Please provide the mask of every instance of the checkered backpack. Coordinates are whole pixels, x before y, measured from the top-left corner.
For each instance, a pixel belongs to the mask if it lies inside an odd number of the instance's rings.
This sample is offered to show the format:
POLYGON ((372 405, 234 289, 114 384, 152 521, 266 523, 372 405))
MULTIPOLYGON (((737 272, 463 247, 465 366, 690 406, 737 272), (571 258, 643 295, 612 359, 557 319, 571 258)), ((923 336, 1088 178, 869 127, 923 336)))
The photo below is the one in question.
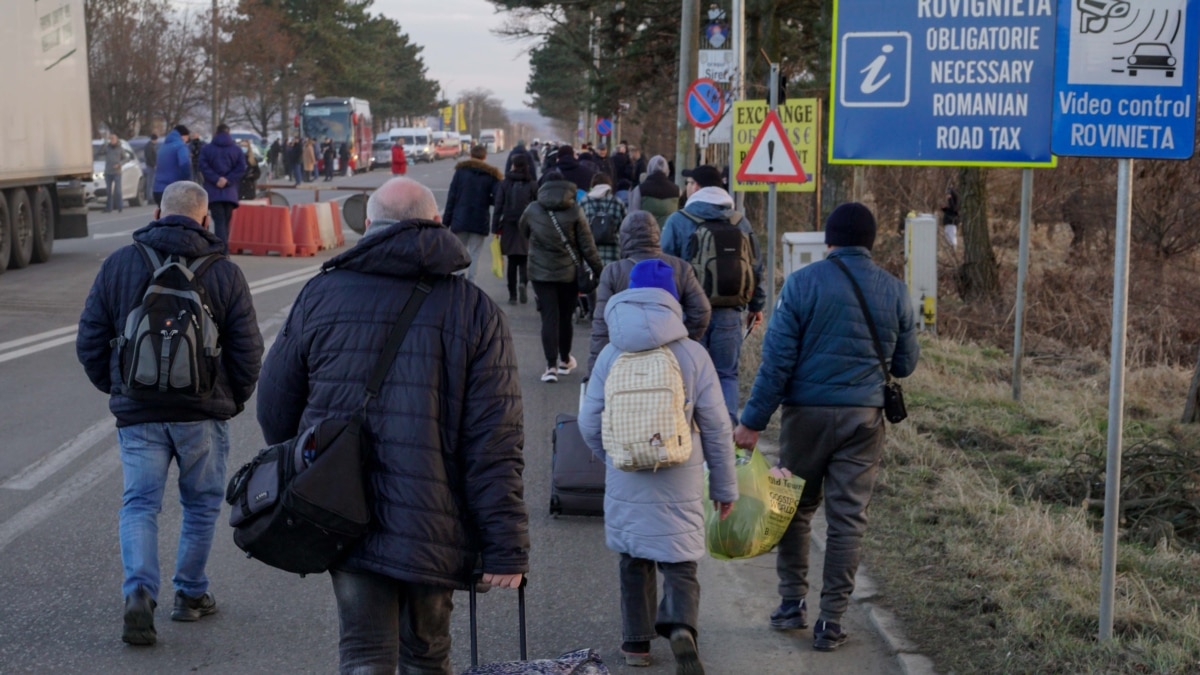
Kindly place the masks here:
POLYGON ((688 404, 679 363, 669 348, 664 346, 646 351, 621 353, 613 363, 605 383, 605 406, 602 416, 602 434, 603 446, 615 468, 626 471, 654 470, 685 463, 692 453, 691 426, 686 408, 688 404))

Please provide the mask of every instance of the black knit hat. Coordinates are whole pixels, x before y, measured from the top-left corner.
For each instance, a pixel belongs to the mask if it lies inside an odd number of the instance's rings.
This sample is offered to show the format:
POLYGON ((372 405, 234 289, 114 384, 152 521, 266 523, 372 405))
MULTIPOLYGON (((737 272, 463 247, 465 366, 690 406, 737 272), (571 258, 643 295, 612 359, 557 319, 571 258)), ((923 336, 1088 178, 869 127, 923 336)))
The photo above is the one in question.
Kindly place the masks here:
POLYGON ((682 173, 685 178, 692 178, 699 187, 722 187, 723 183, 721 172, 716 167, 709 165, 702 165, 692 169, 685 169, 682 173))
POLYGON ((825 226, 825 244, 833 246, 856 246, 871 249, 875 240, 877 228, 876 220, 870 210, 859 202, 849 202, 839 206, 828 216, 825 226))

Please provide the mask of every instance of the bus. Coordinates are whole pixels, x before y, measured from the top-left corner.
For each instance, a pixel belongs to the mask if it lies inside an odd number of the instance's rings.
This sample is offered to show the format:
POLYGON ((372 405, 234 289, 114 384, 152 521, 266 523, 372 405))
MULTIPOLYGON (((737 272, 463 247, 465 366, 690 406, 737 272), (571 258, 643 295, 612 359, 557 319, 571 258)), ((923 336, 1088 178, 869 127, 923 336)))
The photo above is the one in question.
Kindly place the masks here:
MULTIPOLYGON (((357 171, 368 171, 371 166, 372 138, 372 121, 369 103, 362 99, 329 97, 304 101, 297 121, 301 137, 314 139, 318 147, 327 137, 332 139, 335 148, 339 149, 336 170, 340 174, 350 175, 357 171), (343 143, 349 145, 349 166, 340 166, 340 149, 343 143)), ((317 158, 321 160, 319 148, 317 158)))

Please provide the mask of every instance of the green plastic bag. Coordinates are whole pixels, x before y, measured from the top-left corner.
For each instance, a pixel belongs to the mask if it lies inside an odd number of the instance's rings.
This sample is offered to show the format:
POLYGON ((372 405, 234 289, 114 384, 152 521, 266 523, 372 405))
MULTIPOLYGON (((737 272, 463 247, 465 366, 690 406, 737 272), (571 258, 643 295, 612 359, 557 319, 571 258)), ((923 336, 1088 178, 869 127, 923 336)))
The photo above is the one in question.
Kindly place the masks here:
POLYGON ((708 494, 707 481, 705 498, 706 542, 708 551, 713 558, 727 560, 751 558, 767 553, 779 542, 797 509, 805 481, 798 476, 780 478, 770 474, 771 468, 765 458, 755 449, 747 456, 739 452, 736 465, 739 498, 726 519, 721 521, 708 494))

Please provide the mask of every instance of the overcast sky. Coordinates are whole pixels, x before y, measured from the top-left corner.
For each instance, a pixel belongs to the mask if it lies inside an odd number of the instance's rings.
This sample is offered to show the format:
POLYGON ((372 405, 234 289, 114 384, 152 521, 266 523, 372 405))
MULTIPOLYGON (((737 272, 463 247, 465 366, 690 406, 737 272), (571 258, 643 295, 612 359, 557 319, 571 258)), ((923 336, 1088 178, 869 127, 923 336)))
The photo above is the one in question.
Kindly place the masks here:
POLYGON ((429 77, 442 85, 451 100, 461 91, 482 87, 492 90, 508 110, 524 108, 525 88, 529 75, 528 44, 508 41, 490 32, 504 23, 504 15, 495 13, 495 6, 486 0, 375 0, 372 10, 396 20, 415 43, 424 46, 423 55, 429 77))

